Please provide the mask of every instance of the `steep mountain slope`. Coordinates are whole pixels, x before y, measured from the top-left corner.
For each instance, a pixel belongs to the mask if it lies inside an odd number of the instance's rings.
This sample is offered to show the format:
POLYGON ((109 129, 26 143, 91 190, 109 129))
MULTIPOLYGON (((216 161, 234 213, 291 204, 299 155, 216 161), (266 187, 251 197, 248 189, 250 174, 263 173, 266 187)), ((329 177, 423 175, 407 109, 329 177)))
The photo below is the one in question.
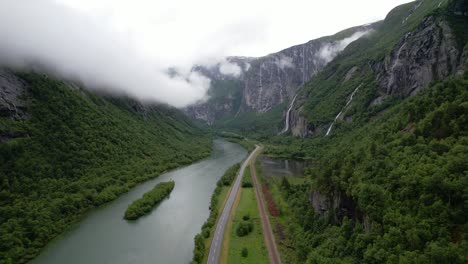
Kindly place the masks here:
POLYGON ((163 172, 207 156, 210 152, 210 140, 179 111, 163 105, 146 106, 125 98, 102 97, 70 84, 54 80, 44 75, 34 74, 18 74, 8 70, 1 70, 0 77, 1 91, 0 116, 0 263, 23 263, 35 256, 44 245, 90 209, 112 200, 138 183, 157 176, 163 172))
POLYGON ((332 62, 315 78, 307 85, 298 99, 292 112, 290 121, 293 135, 303 137, 310 135, 325 135, 333 123, 334 129, 346 124, 364 122, 374 113, 382 110, 387 106, 395 101, 415 94, 421 90, 428 87, 431 82, 444 79, 451 75, 464 70, 468 58, 464 53, 466 25, 466 17, 457 15, 447 7, 447 1, 416 1, 399 7, 390 12, 380 27, 372 34, 351 44, 339 57, 332 62), (353 103, 347 104, 353 94, 353 103))
MULTIPOLYGON (((212 93, 219 94, 218 90, 222 91, 230 88, 233 92, 224 96, 211 96, 208 101, 188 107, 185 111, 191 118, 202 120, 210 125, 233 128, 231 121, 235 123, 243 119, 242 115, 249 116, 266 113, 278 108, 283 110, 286 103, 292 100, 298 88, 307 82, 350 43, 369 32, 379 23, 347 29, 334 35, 314 40, 259 58, 241 57, 230 57, 225 60, 235 67, 239 67, 240 73, 236 75, 225 73, 220 68, 225 64, 221 63, 210 68, 198 66, 193 69, 210 78, 214 83, 211 89, 212 93), (223 121, 216 124, 219 119, 223 121)), ((282 117, 282 111, 277 111, 280 115, 275 115, 276 119, 273 123, 268 123, 276 128, 282 117)))

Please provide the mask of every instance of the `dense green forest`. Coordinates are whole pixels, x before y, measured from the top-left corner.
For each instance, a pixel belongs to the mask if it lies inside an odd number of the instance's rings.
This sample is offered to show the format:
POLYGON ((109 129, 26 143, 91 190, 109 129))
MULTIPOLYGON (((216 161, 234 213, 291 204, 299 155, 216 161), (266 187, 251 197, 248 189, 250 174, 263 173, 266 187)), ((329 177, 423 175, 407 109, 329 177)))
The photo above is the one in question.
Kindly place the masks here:
POLYGON ((323 263, 464 263, 468 261, 466 236, 468 225, 468 123, 468 73, 462 78, 455 78, 437 84, 418 95, 390 109, 379 119, 351 132, 344 132, 325 142, 318 140, 302 144, 306 152, 312 149, 316 150, 315 154, 309 153, 314 165, 306 171, 311 183, 299 185, 282 184, 282 195, 293 213, 287 230, 289 247, 294 250, 292 262, 323 263), (310 190, 316 190, 332 199, 341 194, 354 200, 353 211, 343 216, 341 209, 331 210, 326 217, 321 217, 310 207, 310 190), (364 228, 364 221, 371 227, 364 228))
POLYGON ((157 205, 171 193, 175 185, 174 181, 170 181, 168 182, 163 182, 158 184, 151 190, 144 194, 141 198, 136 200, 129 205, 124 215, 124 219, 129 220, 135 220, 142 216, 151 212, 153 208, 157 205))
POLYGON ((0 263, 24 263, 35 256, 44 245, 68 227, 90 209, 112 200, 137 184, 157 176, 165 171, 187 164, 207 156, 211 150, 211 139, 202 131, 192 126, 190 121, 177 110, 166 106, 143 106, 131 100, 99 96, 81 89, 72 89, 65 84, 42 75, 34 74, 21 74, 20 77, 27 82, 28 91, 23 96, 30 102, 27 111, 30 118, 23 121, 0 117, 0 131, 18 131, 26 137, 16 138, 0 144, 0 263))

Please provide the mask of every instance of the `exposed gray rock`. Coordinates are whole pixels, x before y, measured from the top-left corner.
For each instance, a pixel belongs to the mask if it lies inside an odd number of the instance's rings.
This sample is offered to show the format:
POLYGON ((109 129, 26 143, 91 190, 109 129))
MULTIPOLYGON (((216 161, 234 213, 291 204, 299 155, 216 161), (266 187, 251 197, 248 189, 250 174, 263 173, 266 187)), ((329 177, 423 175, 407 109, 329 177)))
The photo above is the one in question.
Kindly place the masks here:
POLYGON ((377 79, 384 95, 394 95, 402 97, 410 96, 429 86, 431 82, 443 79, 456 72, 461 58, 461 52, 458 47, 455 37, 447 22, 435 17, 427 17, 423 22, 415 31, 407 34, 394 49, 375 69, 377 74, 377 79))
POLYGON ((26 117, 25 113, 26 103, 20 96, 24 94, 26 85, 22 80, 18 78, 15 74, 8 70, 4 69, 0 69, 0 116, 9 118, 14 119, 22 119, 26 117))
POLYGON ((239 98, 232 98, 226 101, 211 100, 188 107, 183 111, 192 118, 200 119, 210 124, 219 119, 230 115, 234 116, 243 112, 252 112, 264 113, 283 103, 291 101, 300 87, 318 73, 335 56, 346 46, 340 40, 349 38, 358 32, 367 32, 376 26, 372 24, 349 29, 334 36, 317 39, 259 58, 243 57, 230 57, 226 60, 237 65, 242 69, 242 73, 238 76, 222 74, 218 65, 210 68, 199 66, 194 67, 194 70, 199 72, 213 80, 236 80, 240 82, 242 91, 239 98), (240 100, 240 104, 227 102, 240 100), (218 111, 223 111, 222 116, 218 111))
POLYGON ((359 69, 357 66, 355 66, 351 68, 347 73, 343 82, 346 82, 350 80, 355 74, 359 69))
MULTIPOLYGON (((312 206, 315 213, 321 217, 332 217, 332 220, 337 224, 341 223, 344 217, 346 217, 355 221, 363 222, 364 218, 363 214, 358 210, 356 205, 354 201, 344 193, 340 191, 334 191, 326 195, 322 194, 316 190, 312 190, 310 194, 310 202, 312 206)), ((370 227, 370 221, 367 222, 369 229, 370 227)))

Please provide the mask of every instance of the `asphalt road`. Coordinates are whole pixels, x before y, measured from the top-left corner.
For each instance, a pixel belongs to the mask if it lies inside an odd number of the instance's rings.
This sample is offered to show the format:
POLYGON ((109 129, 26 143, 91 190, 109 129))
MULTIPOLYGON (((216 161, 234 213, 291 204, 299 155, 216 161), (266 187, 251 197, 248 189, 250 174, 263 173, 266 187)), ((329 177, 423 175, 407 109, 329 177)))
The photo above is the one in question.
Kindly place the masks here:
POLYGON ((211 245, 207 261, 207 264, 218 264, 220 260, 220 254, 221 256, 223 238, 225 230, 234 201, 242 181, 242 177, 246 168, 251 160, 255 155, 261 149, 258 145, 254 150, 243 163, 237 175, 230 193, 228 199, 225 204, 224 208, 217 224, 211 245))

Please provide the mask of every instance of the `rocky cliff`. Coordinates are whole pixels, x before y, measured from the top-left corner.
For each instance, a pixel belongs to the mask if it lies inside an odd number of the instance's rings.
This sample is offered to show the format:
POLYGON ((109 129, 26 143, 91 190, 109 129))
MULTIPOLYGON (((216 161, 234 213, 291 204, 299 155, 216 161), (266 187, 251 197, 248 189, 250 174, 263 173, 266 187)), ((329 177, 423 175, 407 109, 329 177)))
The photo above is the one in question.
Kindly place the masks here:
POLYGON ((210 78, 216 84, 211 87, 212 92, 219 89, 219 84, 228 81, 238 81, 237 89, 241 91, 236 96, 232 95, 223 97, 211 97, 206 101, 186 108, 184 112, 192 118, 202 120, 211 125, 218 119, 239 114, 245 112, 251 112, 264 113, 285 102, 291 101, 300 86, 307 82, 314 76, 349 44, 372 30, 378 24, 372 24, 348 29, 335 35, 313 40, 260 58, 238 57, 228 57, 226 61, 240 70, 238 74, 224 74, 222 70, 223 62, 210 67, 202 66, 197 66, 193 69, 210 78), (239 103, 235 103, 237 99, 239 103))
MULTIPOLYGON (((374 68, 382 97, 394 95, 402 97, 410 96, 427 87, 431 82, 444 79, 450 75, 455 73, 460 64, 462 50, 458 46, 453 31, 447 22, 439 18, 432 16, 425 19, 419 27, 414 31, 408 33, 384 60, 376 64, 374 68)), ((381 96, 375 99, 381 101, 381 96)))
MULTIPOLYGON (((460 36, 455 33, 456 29, 468 21, 468 14, 464 5, 458 5, 454 7, 440 10, 436 13, 426 16, 411 30, 403 34, 391 50, 379 59, 370 57, 366 60, 357 61, 355 65, 339 76, 335 74, 334 78, 341 80, 336 86, 337 94, 340 87, 346 87, 347 83, 366 75, 373 76, 364 81, 364 85, 375 90, 375 94, 368 104, 362 107, 369 109, 383 103, 386 99, 395 97, 402 98, 412 96, 429 86, 432 82, 444 79, 451 75, 464 72, 467 62, 466 41, 460 40, 460 36), (452 22, 457 19, 458 26, 452 22)), ((292 135, 299 137, 305 137, 311 135, 325 135, 327 129, 336 121, 341 121, 349 123, 353 121, 353 116, 346 113, 353 103, 348 107, 348 101, 353 91, 351 86, 346 93, 339 95, 342 99, 342 106, 337 108, 342 110, 331 123, 325 124, 318 122, 310 122, 305 116, 304 105, 311 95, 310 93, 304 94, 292 110, 290 123, 292 135)), ((396 26, 408 23, 409 19, 421 5, 424 1, 417 1, 407 14, 403 13, 405 18, 401 21, 396 26)), ((384 21, 384 27, 377 29, 381 36, 385 36, 384 34, 390 22, 384 21)), ((349 63, 346 57, 336 61, 336 65, 349 63)), ((360 52, 354 46, 347 54, 360 52)), ((357 96, 362 96, 364 92, 359 90, 357 96)), ((467 29, 457 29, 462 32, 467 29)), ((339 110, 336 111, 332 116, 336 115, 339 110)))

